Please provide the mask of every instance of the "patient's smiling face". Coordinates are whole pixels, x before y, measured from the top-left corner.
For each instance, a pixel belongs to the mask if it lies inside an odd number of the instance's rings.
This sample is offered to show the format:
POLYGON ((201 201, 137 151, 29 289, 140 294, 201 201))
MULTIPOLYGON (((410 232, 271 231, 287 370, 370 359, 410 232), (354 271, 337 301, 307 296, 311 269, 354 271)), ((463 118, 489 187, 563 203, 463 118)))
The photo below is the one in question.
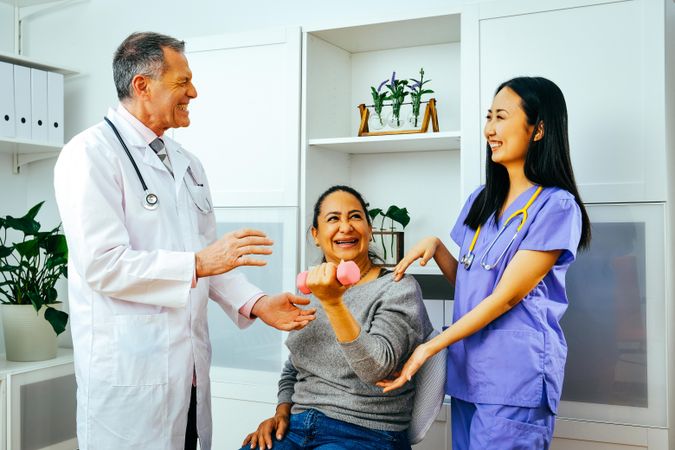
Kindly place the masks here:
POLYGON ((315 242, 320 247, 324 254, 327 262, 332 262, 337 264, 342 260, 353 260, 358 263, 368 259, 368 249, 371 238, 372 228, 360 202, 354 195, 344 191, 337 191, 328 195, 322 202, 317 222, 317 227, 313 227, 311 231, 315 242))

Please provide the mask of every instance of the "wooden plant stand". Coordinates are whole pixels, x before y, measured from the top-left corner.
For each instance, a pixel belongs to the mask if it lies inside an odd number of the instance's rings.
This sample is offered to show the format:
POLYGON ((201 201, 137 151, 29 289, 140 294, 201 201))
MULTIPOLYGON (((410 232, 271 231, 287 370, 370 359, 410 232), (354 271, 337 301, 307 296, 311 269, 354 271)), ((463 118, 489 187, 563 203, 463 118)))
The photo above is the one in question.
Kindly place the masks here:
POLYGON ((390 130, 371 132, 370 133, 368 125, 369 111, 365 104, 358 105, 361 119, 358 134, 358 136, 378 136, 387 135, 408 134, 425 133, 428 131, 429 123, 431 120, 433 132, 438 132, 439 130, 435 98, 430 98, 426 105, 421 127, 420 129, 398 130, 390 130))

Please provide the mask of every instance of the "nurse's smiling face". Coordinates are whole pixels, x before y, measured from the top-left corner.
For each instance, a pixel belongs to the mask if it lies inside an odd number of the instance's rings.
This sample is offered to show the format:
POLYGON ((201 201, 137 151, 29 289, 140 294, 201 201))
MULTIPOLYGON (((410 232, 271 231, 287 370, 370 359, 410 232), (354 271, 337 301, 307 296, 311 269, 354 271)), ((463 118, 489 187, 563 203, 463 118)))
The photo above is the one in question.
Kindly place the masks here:
POLYGON ((170 128, 187 127, 190 123, 188 103, 198 95, 192 81, 192 73, 184 54, 168 48, 164 48, 164 71, 161 76, 155 79, 149 77, 147 87, 148 103, 147 112, 149 116, 148 122, 144 121, 157 135, 161 136, 163 132, 170 128))
POLYGON ((366 266, 365 260, 369 259, 368 252, 372 229, 367 219, 366 213, 357 198, 353 195, 344 191, 337 191, 328 195, 322 202, 317 220, 317 227, 311 229, 316 244, 320 247, 324 254, 327 262, 338 263, 342 260, 354 260, 361 268, 366 266), (364 263, 363 267, 360 263, 364 263))
POLYGON ((535 126, 527 124, 527 117, 521 105, 521 99, 511 88, 505 87, 495 95, 491 107, 488 111, 486 123, 484 129, 484 135, 492 152, 492 161, 504 166, 517 165, 524 165, 530 139, 535 126))

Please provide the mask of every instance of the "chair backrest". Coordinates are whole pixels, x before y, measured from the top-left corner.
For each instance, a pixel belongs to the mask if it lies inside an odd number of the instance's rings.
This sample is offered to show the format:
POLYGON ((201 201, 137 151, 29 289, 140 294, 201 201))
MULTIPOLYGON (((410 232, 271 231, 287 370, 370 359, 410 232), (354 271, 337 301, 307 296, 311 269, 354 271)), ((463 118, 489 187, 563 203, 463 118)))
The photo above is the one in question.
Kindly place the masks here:
MULTIPOLYGON (((416 390, 413 405, 411 422, 407 432, 410 443, 415 444, 423 440, 425 436, 441 409, 445 394, 446 368, 446 354, 447 350, 445 348, 429 359, 415 375, 413 379, 415 383, 416 390)), ((425 339, 426 342, 440 333, 435 329, 425 339)))

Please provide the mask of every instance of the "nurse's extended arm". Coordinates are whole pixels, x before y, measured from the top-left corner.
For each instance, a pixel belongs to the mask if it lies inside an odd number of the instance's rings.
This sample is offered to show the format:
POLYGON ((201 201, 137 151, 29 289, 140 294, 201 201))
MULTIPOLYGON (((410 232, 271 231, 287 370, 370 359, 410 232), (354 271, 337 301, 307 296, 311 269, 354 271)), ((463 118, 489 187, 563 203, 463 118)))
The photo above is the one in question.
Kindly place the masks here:
POLYGON ((517 305, 527 294, 533 290, 552 268, 560 255, 562 251, 542 251, 520 250, 515 255, 506 268, 494 291, 473 309, 432 340, 418 346, 404 366, 399 377, 394 380, 383 380, 377 384, 386 392, 399 388, 409 381, 412 377, 427 360, 444 348, 475 333, 517 305))
POLYGON ((397 265, 394 270, 394 280, 399 281, 403 276, 406 270, 415 260, 420 259, 420 265, 425 266, 429 260, 433 257, 443 274, 450 282, 454 287, 458 263, 447 248, 439 238, 434 236, 430 236, 423 239, 416 244, 404 257, 397 265))

